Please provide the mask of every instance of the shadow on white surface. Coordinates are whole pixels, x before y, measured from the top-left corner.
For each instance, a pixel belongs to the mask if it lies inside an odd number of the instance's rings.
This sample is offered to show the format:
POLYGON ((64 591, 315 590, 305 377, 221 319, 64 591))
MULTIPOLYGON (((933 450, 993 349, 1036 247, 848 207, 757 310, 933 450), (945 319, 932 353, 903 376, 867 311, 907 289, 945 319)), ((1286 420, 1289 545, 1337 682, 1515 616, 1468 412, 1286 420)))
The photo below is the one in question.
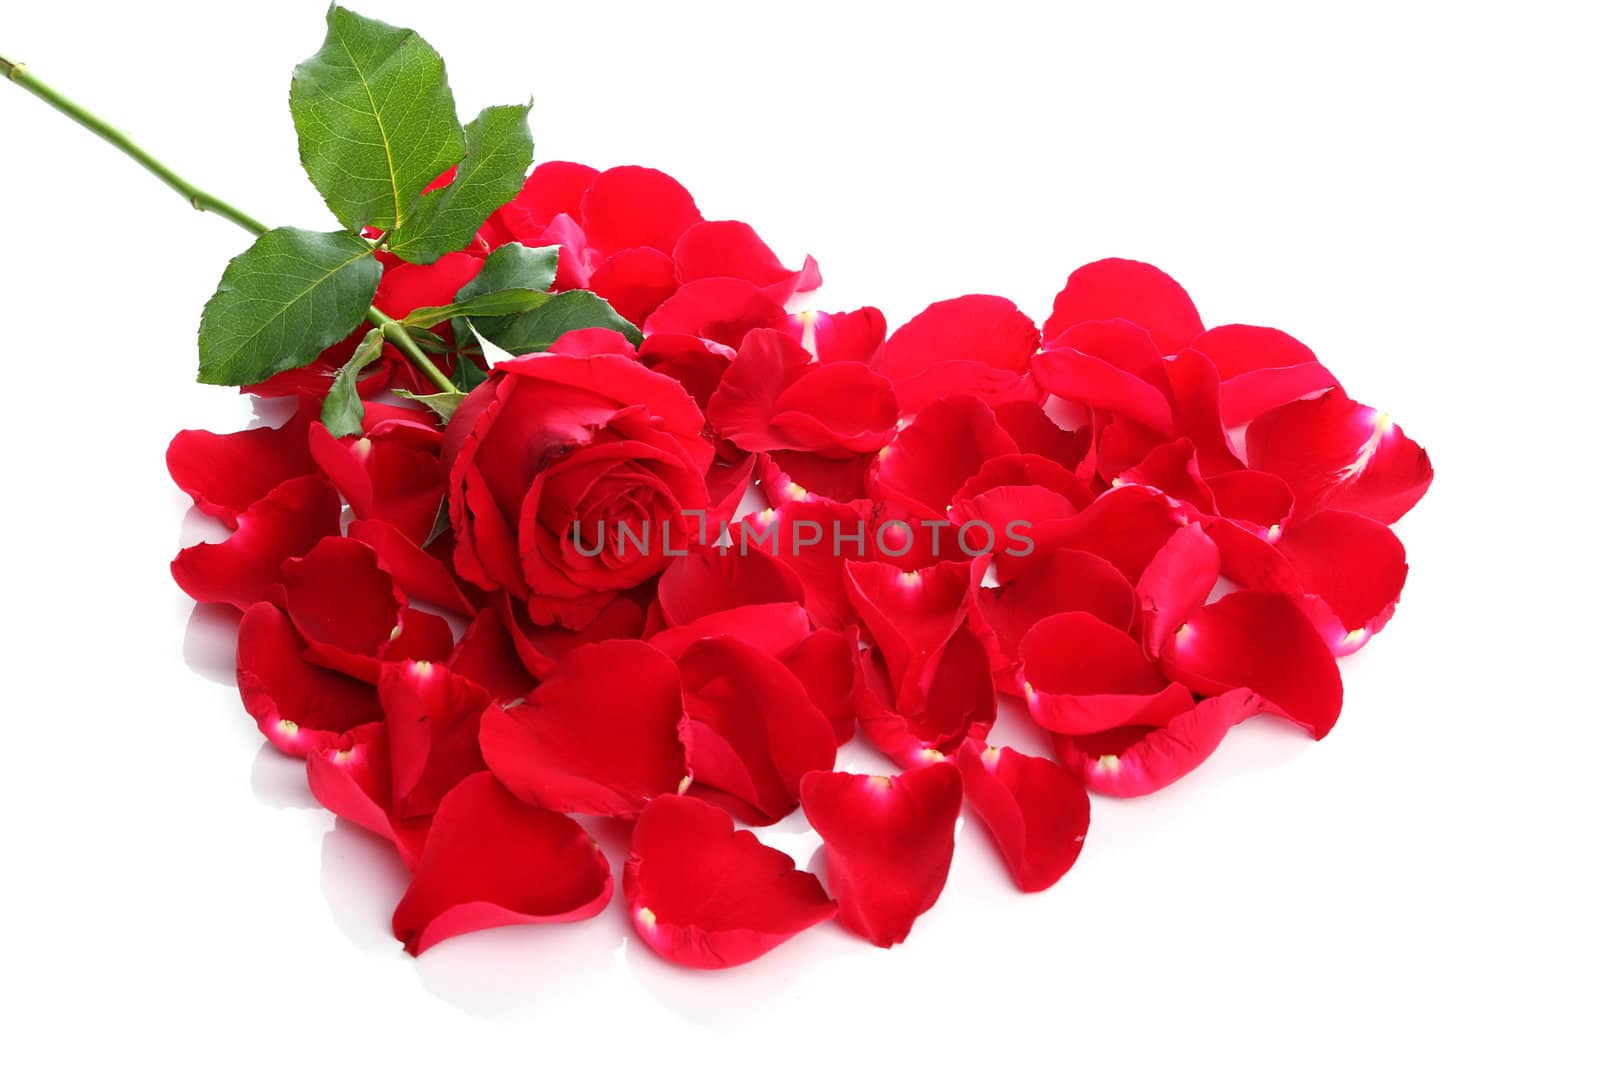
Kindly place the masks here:
POLYGON ((236 670, 237 633, 240 613, 231 606, 195 603, 184 632, 182 657, 193 672, 209 681, 232 688, 237 685, 236 670))
POLYGON ((357 948, 399 953, 401 949, 390 928, 390 918, 409 881, 409 874, 392 845, 343 819, 336 818, 333 827, 323 836, 321 852, 321 886, 336 926, 357 948))
POLYGON ((263 805, 275 809, 318 810, 320 806, 310 791, 306 776, 305 761, 282 754, 268 742, 263 741, 251 765, 250 784, 253 795, 263 805))

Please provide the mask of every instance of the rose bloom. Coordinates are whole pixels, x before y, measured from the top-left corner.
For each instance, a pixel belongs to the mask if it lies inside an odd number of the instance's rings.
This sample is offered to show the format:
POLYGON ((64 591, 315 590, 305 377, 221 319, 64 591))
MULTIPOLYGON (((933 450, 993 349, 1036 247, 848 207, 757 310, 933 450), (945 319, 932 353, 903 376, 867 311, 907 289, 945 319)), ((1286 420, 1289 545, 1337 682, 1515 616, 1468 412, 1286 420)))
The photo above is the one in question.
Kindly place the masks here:
POLYGON ((532 621, 581 629, 619 593, 655 575, 697 535, 708 498, 705 476, 713 456, 698 407, 678 383, 621 354, 578 355, 542 354, 504 361, 464 401, 449 426, 444 455, 450 469, 448 507, 456 537, 455 564, 460 576, 486 589, 504 589, 527 601, 532 621), (622 531, 650 532, 649 539, 617 536, 622 531))

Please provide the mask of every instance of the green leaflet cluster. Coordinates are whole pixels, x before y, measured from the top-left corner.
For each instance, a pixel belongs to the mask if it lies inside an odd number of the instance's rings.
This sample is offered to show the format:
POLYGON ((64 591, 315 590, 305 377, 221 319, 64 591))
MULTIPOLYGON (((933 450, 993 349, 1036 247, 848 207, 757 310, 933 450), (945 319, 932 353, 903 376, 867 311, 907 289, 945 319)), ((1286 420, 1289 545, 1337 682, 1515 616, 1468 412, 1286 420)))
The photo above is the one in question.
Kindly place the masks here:
POLYGON ((391 26, 336 6, 327 13, 327 36, 318 52, 295 68, 289 103, 304 169, 343 229, 326 233, 286 227, 267 230, 228 265, 202 316, 199 333, 199 381, 240 387, 306 365, 370 318, 375 327, 338 375, 324 409, 324 421, 341 436, 360 432, 361 402, 355 386, 361 370, 382 355, 382 340, 397 344, 441 385, 440 394, 417 398, 448 419, 462 392, 482 379, 482 371, 468 356, 483 354, 479 336, 513 355, 541 350, 567 329, 604 325, 638 340, 637 330, 591 292, 552 295, 557 249, 510 245, 497 249, 449 306, 419 309, 397 324, 370 307, 383 271, 375 251, 382 249, 405 261, 424 265, 468 245, 490 214, 518 193, 532 162, 533 144, 527 123, 529 105, 489 106, 464 126, 460 123, 442 59, 415 31, 391 26), (428 351, 457 355, 449 380, 428 361, 428 351), (445 322, 453 323, 448 341, 432 331, 445 322), (449 171, 449 183, 423 192, 449 171))

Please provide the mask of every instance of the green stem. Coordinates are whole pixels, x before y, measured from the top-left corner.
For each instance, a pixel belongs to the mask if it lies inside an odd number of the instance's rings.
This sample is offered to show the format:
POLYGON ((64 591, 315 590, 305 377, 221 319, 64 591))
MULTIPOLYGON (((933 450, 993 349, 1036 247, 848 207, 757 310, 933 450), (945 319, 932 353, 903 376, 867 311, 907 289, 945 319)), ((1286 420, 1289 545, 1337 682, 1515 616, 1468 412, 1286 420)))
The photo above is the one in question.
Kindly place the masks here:
POLYGON ((186 199, 195 209, 220 215, 256 236, 266 233, 267 226, 228 203, 198 188, 169 169, 121 132, 32 75, 23 64, 0 57, 0 74, 111 144, 133 159, 186 199))
MULTIPOLYGON (((177 174, 134 142, 126 135, 32 75, 25 65, 0 56, 0 75, 27 91, 120 150, 185 198, 195 209, 215 213, 259 238, 269 227, 227 202, 200 189, 177 174)), ((372 306, 366 317, 382 330, 386 339, 397 347, 443 392, 459 392, 454 385, 423 352, 402 325, 372 306)))
POLYGON ((416 364, 426 377, 444 393, 460 393, 453 383, 422 351, 405 327, 375 307, 369 307, 366 318, 382 331, 384 338, 399 349, 416 364))

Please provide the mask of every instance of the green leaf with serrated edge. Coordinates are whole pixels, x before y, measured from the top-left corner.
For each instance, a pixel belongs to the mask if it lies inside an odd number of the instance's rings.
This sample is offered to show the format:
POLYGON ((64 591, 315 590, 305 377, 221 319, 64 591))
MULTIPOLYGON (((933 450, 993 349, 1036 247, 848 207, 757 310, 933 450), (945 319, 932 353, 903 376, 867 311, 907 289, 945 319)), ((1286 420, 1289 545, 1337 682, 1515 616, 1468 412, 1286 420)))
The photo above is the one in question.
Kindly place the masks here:
POLYGON ((216 291, 204 307, 199 330, 199 381, 210 384, 254 385, 280 371, 308 365, 326 348, 344 338, 363 321, 383 271, 367 242, 346 233, 321 233, 281 227, 259 236, 251 247, 228 263, 216 291))
POLYGON ((395 389, 395 395, 423 404, 434 411, 441 421, 447 423, 454 414, 465 394, 460 392, 452 392, 433 394, 416 394, 406 390, 395 389))
POLYGON ((560 246, 529 247, 513 241, 496 248, 484 261, 478 273, 457 291, 455 298, 457 302, 496 290, 519 289, 546 293, 553 285, 558 266, 560 246))
POLYGON ((385 246, 393 253, 411 262, 432 263, 444 254, 465 247, 492 212, 513 198, 520 190, 533 156, 533 142, 527 126, 528 105, 508 105, 485 108, 465 129, 466 154, 450 184, 427 194, 401 225, 388 235, 385 246))
MULTIPOLYGON (((554 282, 560 251, 559 245, 532 248, 513 242, 500 246, 486 258, 478 274, 463 285, 456 294, 456 304, 458 308, 497 291, 516 291, 539 295, 529 299, 526 305, 507 314, 535 309, 549 299, 548 291, 554 282)), ((470 343, 471 338, 466 321, 467 316, 482 318, 497 315, 490 304, 474 309, 457 310, 454 331, 458 346, 470 343)), ((418 309, 430 312, 436 309, 418 309)))
POLYGON ((320 51, 295 68, 290 88, 290 104, 304 168, 336 217, 352 232, 369 225, 390 231, 404 226, 424 187, 464 157, 465 142, 441 57, 413 31, 392 26, 335 6, 327 14, 328 32, 320 51))
POLYGON ((363 369, 382 355, 383 339, 381 330, 375 328, 366 334, 347 363, 337 373, 321 408, 321 421, 335 437, 357 436, 363 432, 364 404, 357 387, 358 378, 363 369))
POLYGON ((507 289, 480 294, 465 300, 442 306, 417 308, 410 313, 401 321, 408 327, 428 328, 453 318, 464 317, 484 318, 513 315, 537 309, 552 298, 549 293, 523 289, 507 289))
POLYGON ((572 290, 554 296, 540 308, 517 316, 477 321, 476 325, 484 336, 513 355, 542 351, 565 333, 576 329, 603 327, 622 334, 635 346, 643 339, 638 328, 618 314, 605 300, 586 290, 572 290))

